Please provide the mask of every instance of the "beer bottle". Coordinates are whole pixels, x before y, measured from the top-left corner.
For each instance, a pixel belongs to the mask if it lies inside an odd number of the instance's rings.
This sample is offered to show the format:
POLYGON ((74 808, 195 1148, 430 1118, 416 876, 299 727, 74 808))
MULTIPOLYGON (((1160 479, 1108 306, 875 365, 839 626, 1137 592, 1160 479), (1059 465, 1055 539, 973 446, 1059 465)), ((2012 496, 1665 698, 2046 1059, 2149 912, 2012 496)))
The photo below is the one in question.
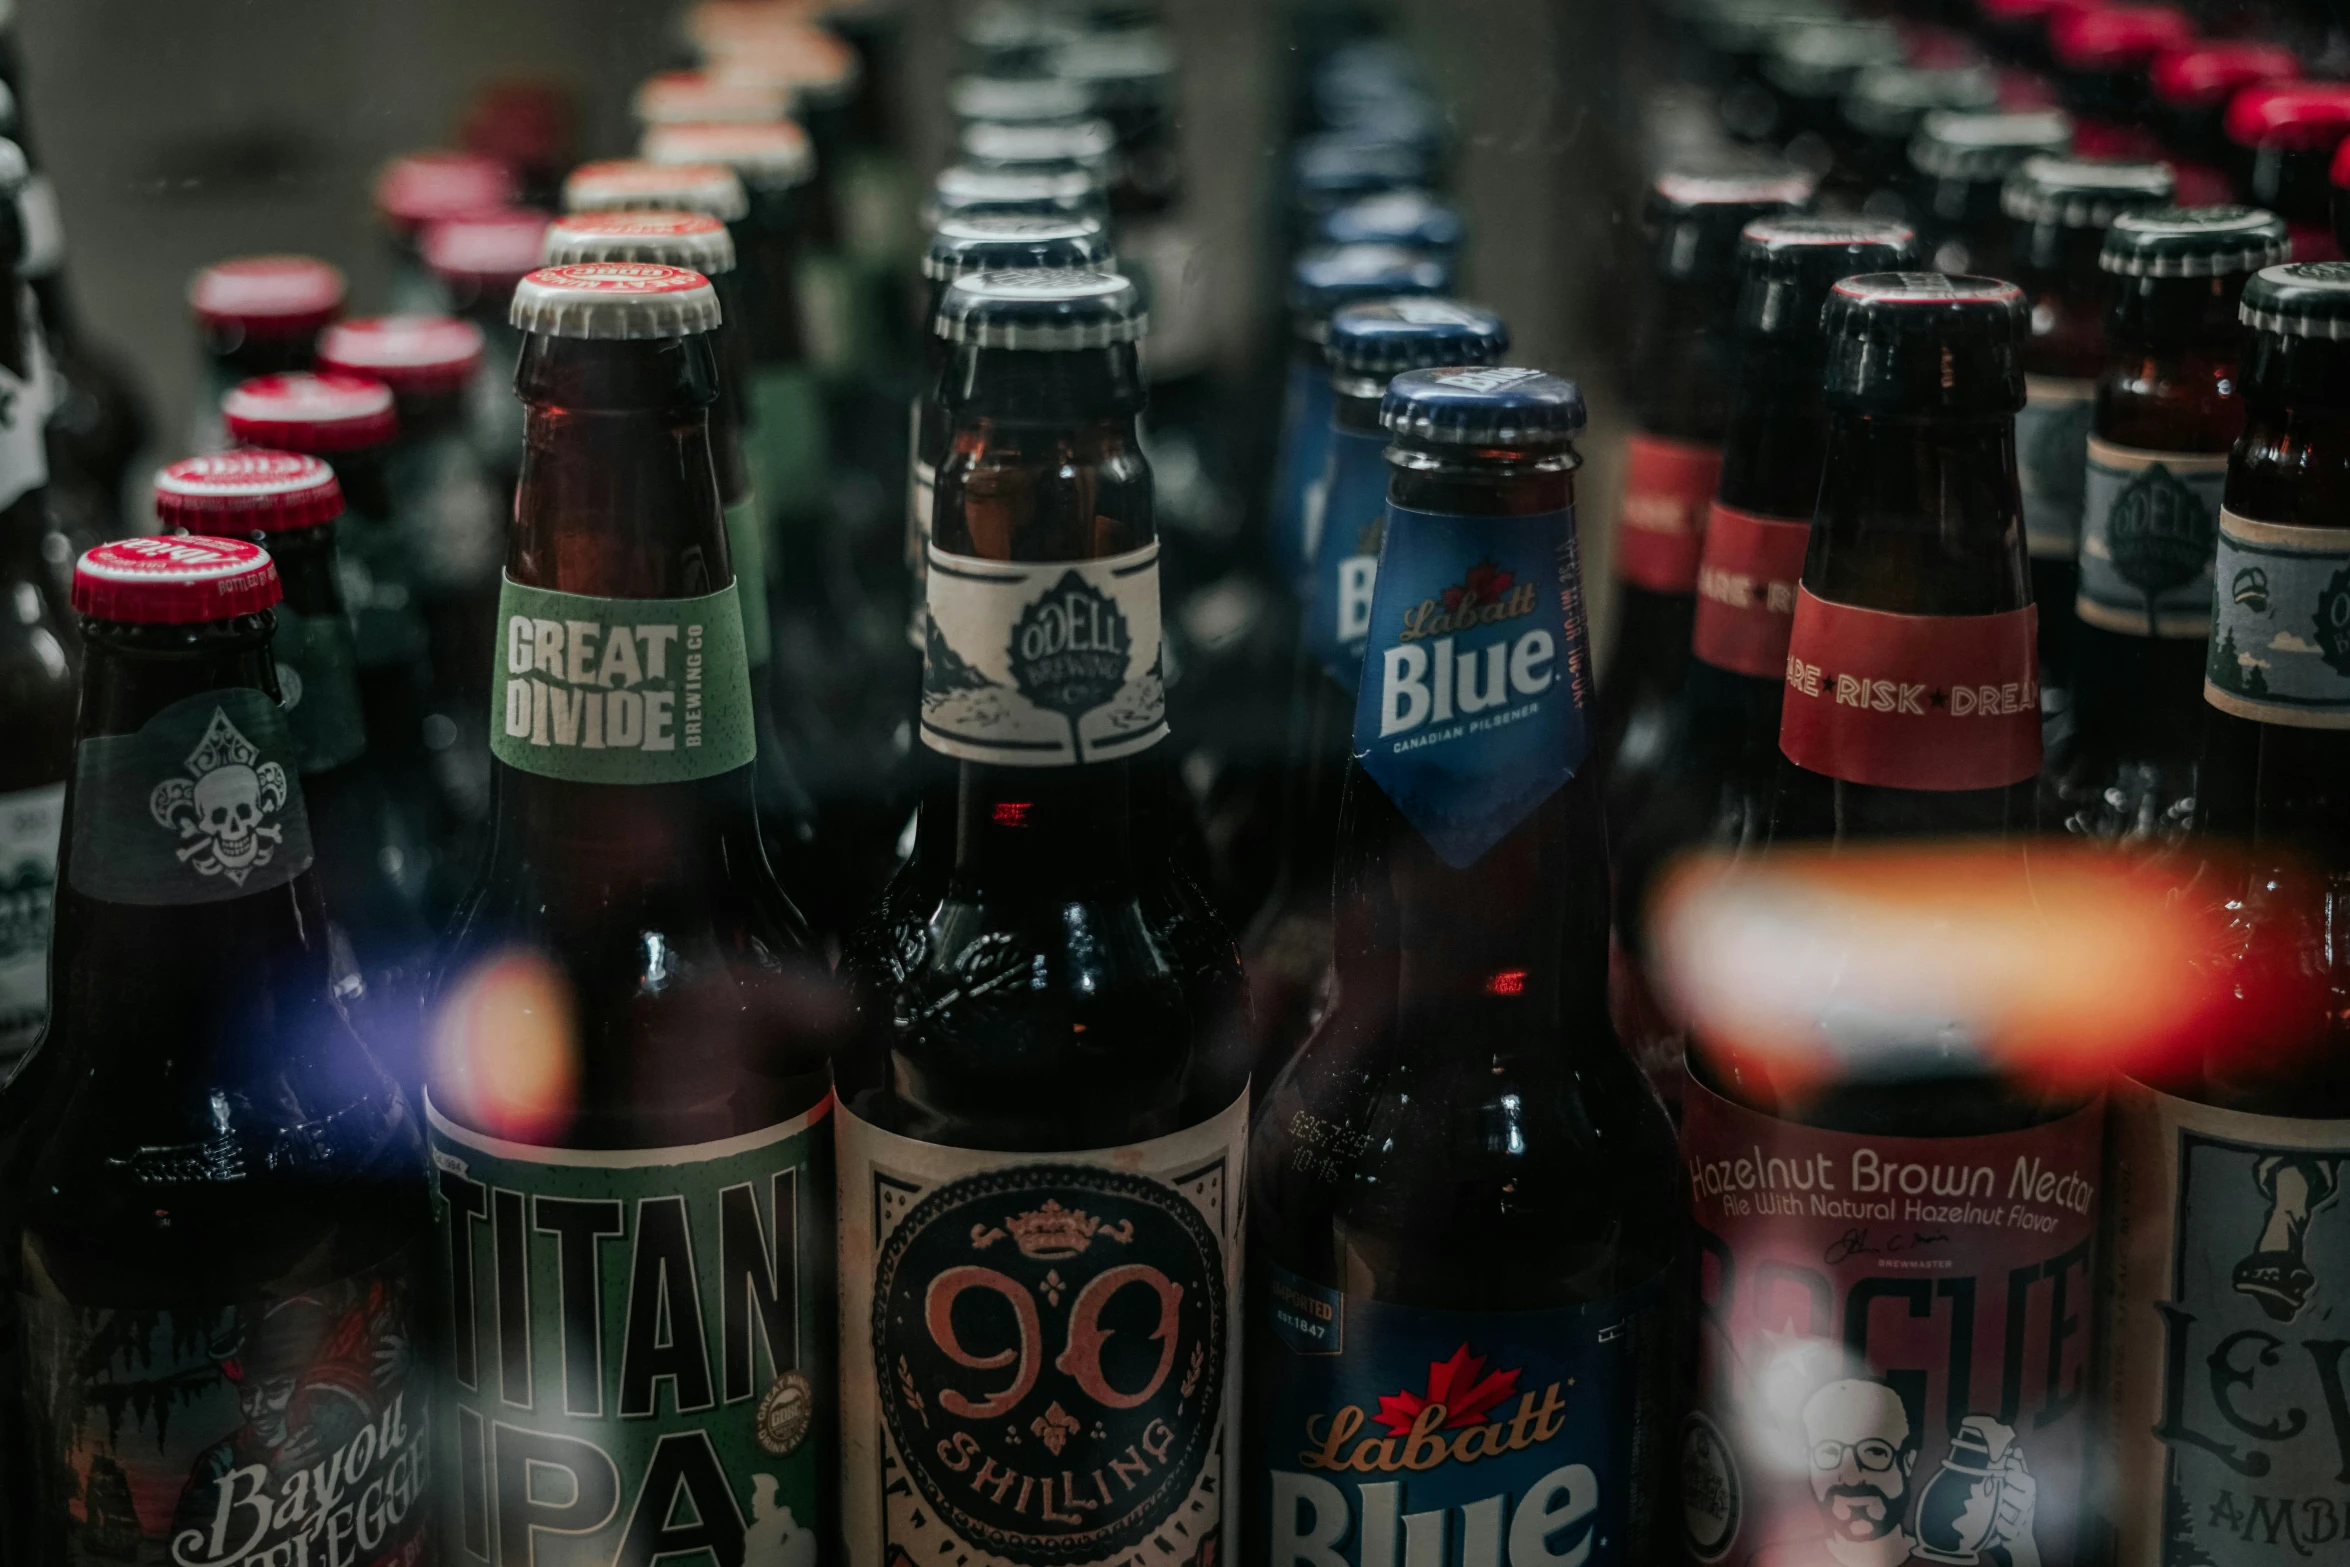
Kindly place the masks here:
POLYGON ((761 123, 786 118, 790 108, 789 96, 780 85, 756 81, 723 78, 701 69, 674 69, 656 73, 639 83, 632 96, 630 108, 639 126, 709 123, 761 123))
POLYGON ((433 149, 394 157, 378 171, 372 191, 377 218, 390 245, 395 268, 389 303, 393 313, 428 312, 447 308, 419 251, 426 230, 435 223, 502 210, 517 198, 513 172, 496 160, 469 152, 433 149))
POLYGON ((651 1561, 671 1552, 815 1560, 831 1518, 830 1099, 824 1063, 802 1031, 821 1008, 803 929, 762 856, 753 795, 755 739, 741 617, 707 426, 719 390, 717 293, 699 273, 643 263, 592 263, 534 271, 513 296, 530 433, 508 548, 489 719, 494 757, 491 845, 449 933, 438 979, 426 1085, 444 1266, 444 1542, 452 1562, 527 1563, 538 1531, 580 1536, 582 1557, 651 1561))
POLYGON ((2161 139, 2165 156, 2173 162, 2181 205, 2204 205, 2231 201, 2234 187, 2227 171, 2228 145, 2221 123, 2230 97, 2245 87, 2298 77, 2301 65, 2290 50, 2278 44, 2248 40, 2204 40, 2158 53, 2148 73, 2153 123, 2161 139))
POLYGON ((366 1560, 419 1559, 426 1550, 428 1383, 415 1348, 430 1330, 421 1284, 430 1265, 422 1137, 404 1094, 375 1062, 339 1007, 296 746, 282 706, 270 639, 280 583, 269 554, 242 539, 140 538, 89 551, 75 573, 84 663, 57 899, 50 1020, 39 1047, 0 1096, 0 1314, 0 1382, 18 1402, 0 1427, 0 1529, 17 1563, 148 1559, 228 1562, 242 1543, 268 1559, 333 1539, 366 1560))
POLYGON ((2029 831, 2041 750, 2035 620, 2016 489, 2013 420, 2024 396, 2019 352, 2026 307, 2021 290, 2006 281, 1925 273, 1879 273, 1844 279, 1829 291, 1822 322, 1828 341, 1823 393, 1828 415, 1819 488, 1789 635, 1771 838, 2029 831))
POLYGON ((2191 42, 2196 28, 2184 10, 2164 4, 2130 4, 2111 6, 2085 6, 2052 13, 2047 29, 2049 52, 2063 101, 2076 118, 2076 150, 2084 155, 2140 159, 2156 157, 2162 149, 2152 130, 2149 69, 2158 52, 2191 42))
POLYGON ((1776 27, 1759 64, 1759 74, 1775 105, 1768 129, 1760 138, 1777 148, 1790 163, 1807 170, 1832 189, 1849 193, 1851 143, 1839 109, 1844 96, 1865 69, 1901 64, 1905 53, 1899 33, 1886 22, 1849 19, 1798 23, 1776 27))
POLYGON ((1331 211, 1323 218, 1317 239, 1327 245, 1390 245, 1423 252, 1454 262, 1465 238, 1465 224, 1457 208, 1424 191, 1394 191, 1371 196, 1331 211))
POLYGON ((518 474, 523 440, 523 415, 505 379, 505 368, 519 356, 520 339, 508 323, 508 307, 517 281, 537 265, 548 215, 532 209, 505 208, 435 221, 422 233, 420 254, 436 288, 438 302, 423 308, 429 311, 445 310, 476 326, 484 338, 483 370, 468 393, 468 422, 475 451, 502 497, 509 496, 518 474))
POLYGON ((2014 112, 1931 111, 1921 121, 1908 155, 1915 174, 1916 202, 1907 216, 1919 228, 1921 252, 1930 265, 1947 274, 1981 273, 1996 275, 2007 268, 2007 221, 2002 212, 2001 193, 2006 176, 2030 155, 2067 153, 2073 125, 2065 114, 2051 109, 2014 112))
POLYGON ((1137 819, 1150 751, 1166 736, 1151 475, 1139 447, 1138 291, 1113 274, 1051 270, 975 274, 951 285, 940 312, 955 350, 944 383, 954 434, 939 480, 927 575, 929 638, 921 726, 924 744, 958 764, 952 819, 926 813, 916 866, 946 865, 937 896, 891 902, 844 946, 864 1033, 839 1059, 845 1559, 859 1567, 960 1547, 1009 1562, 1175 1564, 1217 1555, 1231 1478, 1241 1145, 1248 1105, 1244 1031, 1214 1007, 1240 990, 1237 954, 1222 936, 1220 977, 1199 972, 1211 942, 1167 918, 1165 837, 1137 819))
POLYGON ((1922 121, 1932 111, 1988 112, 1997 104, 1997 77, 1987 66, 1977 64, 1940 67, 1878 66, 1861 72, 1843 98, 1840 111, 1847 135, 1846 180, 1864 214, 1897 219, 1908 218, 1915 206, 1909 150, 1922 121))
POLYGON ((267 255, 235 258, 203 268, 190 283, 188 295, 203 354, 205 376, 188 442, 199 453, 222 450, 229 443, 221 412, 222 401, 239 382, 259 376, 312 369, 319 334, 342 313, 346 296, 345 279, 336 268, 317 258, 295 255, 267 255))
POLYGON ((749 197, 741 179, 724 162, 658 163, 640 159, 610 159, 581 164, 565 178, 562 194, 564 210, 573 213, 637 210, 674 210, 698 213, 731 225, 741 222, 749 213, 749 197))
POLYGON ((2223 119, 2239 200, 2275 213, 2287 222, 2294 255, 2305 260, 2330 260, 2338 254, 2331 229, 2329 165, 2339 145, 2350 135, 2350 85, 2341 82, 2279 81, 2241 89, 2230 99, 2223 119))
POLYGON ((1351 1537, 1366 1567, 1433 1559, 1456 1528, 1467 1562, 1515 1559, 1662 1560, 1673 1345, 1665 1297, 1682 1221, 1669 1121, 1609 1027, 1606 1004, 1608 875, 1596 783, 1572 490, 1584 406, 1573 383, 1526 368, 1447 368, 1398 375, 1383 398, 1391 484, 1340 825, 1336 1002, 1269 1092, 1251 1137, 1242 1561, 1256 1567, 1327 1565, 1351 1537))
POLYGON ((931 227, 953 215, 1052 215, 1093 218, 1106 223, 1110 217, 1106 191, 1097 176, 1082 170, 1040 173, 974 168, 957 163, 939 172, 924 211, 924 221, 931 227))
POLYGON ((1047 124, 1085 118, 1091 106, 1089 93, 1076 82, 1053 76, 1010 76, 974 74, 957 77, 950 83, 946 101, 959 127, 965 128, 979 122, 1007 125, 1047 124))
POLYGON ((1106 120, 1081 116, 1067 121, 1011 125, 984 121, 965 126, 958 137, 962 162, 971 167, 1034 173, 1057 173, 1073 169, 1098 176, 1109 190, 1112 159, 1117 150, 1117 137, 1106 120))
POLYGON ((559 82, 527 74, 492 78, 470 97, 459 125, 458 140, 462 149, 497 160, 515 173, 520 202, 543 209, 555 205, 567 172, 577 161, 579 107, 572 89, 559 82))

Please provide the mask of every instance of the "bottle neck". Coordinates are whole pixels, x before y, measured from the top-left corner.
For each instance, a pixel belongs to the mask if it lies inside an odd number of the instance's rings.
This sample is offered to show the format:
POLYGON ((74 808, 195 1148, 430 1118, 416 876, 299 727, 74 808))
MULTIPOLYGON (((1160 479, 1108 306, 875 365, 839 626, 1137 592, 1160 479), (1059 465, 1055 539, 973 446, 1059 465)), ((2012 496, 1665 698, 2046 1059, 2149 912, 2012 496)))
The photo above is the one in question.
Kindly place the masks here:
POLYGON ((1719 495, 1722 504, 1767 517, 1808 520, 1817 501, 1827 422, 1820 394, 1823 343, 1814 335, 1792 342, 1749 338, 1742 359, 1725 435, 1719 495))
POLYGON ((1639 427, 1646 433, 1707 445, 1720 443, 1728 420, 1733 382, 1731 316, 1738 290, 1733 279, 1709 276, 1701 282, 1658 280, 1635 331, 1634 361, 1645 368, 1633 401, 1639 427))
POLYGON ((344 613, 344 602, 336 565, 336 526, 332 521, 312 527, 243 536, 268 550, 280 578, 286 609, 304 617, 338 616, 344 613))
POLYGON ((1894 416, 1833 412, 1828 421, 1823 474, 1804 583, 1811 592, 1832 601, 1889 612, 1923 615, 1976 615, 2014 610, 2030 603, 2030 584, 2022 541, 2011 415, 1894 416))
POLYGON ((2164 452, 2221 453, 2231 449, 2245 417, 2236 367, 2242 339, 2235 315, 2245 278, 2240 275, 2207 279, 2125 279, 2107 325, 2113 353, 2099 386, 2093 433, 2117 445, 2164 452))
POLYGON ((741 300, 745 308, 741 320, 749 364, 762 369, 800 364, 806 355, 802 338, 797 278, 800 244, 797 216, 798 198, 791 188, 751 186, 749 214, 729 227, 737 250, 741 300))
POLYGON ((1079 893, 1095 895, 1133 889, 1136 879, 1133 764, 1116 761, 1073 768, 1024 768, 965 763, 959 769, 956 797, 953 877, 964 893, 974 898, 1019 897, 1025 889, 1054 900, 1079 893))

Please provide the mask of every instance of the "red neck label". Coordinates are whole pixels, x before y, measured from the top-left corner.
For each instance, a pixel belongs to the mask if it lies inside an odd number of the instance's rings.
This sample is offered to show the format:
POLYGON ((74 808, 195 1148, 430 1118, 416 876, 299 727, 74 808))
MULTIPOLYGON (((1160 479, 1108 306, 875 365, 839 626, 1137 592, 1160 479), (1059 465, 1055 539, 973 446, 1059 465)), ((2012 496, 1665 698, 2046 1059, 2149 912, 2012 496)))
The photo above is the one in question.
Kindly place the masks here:
POLYGON ((1615 544, 1618 575, 1631 584, 1661 594, 1690 594, 1695 589, 1706 516, 1717 485, 1722 459, 1721 448, 1644 434, 1629 437, 1615 544))
POLYGON ((1809 534, 1809 520, 1771 517, 1739 510, 1715 501, 1708 516, 1698 574, 1693 646, 1694 656, 1714 666, 1751 677, 1776 679, 1784 670, 1809 534))

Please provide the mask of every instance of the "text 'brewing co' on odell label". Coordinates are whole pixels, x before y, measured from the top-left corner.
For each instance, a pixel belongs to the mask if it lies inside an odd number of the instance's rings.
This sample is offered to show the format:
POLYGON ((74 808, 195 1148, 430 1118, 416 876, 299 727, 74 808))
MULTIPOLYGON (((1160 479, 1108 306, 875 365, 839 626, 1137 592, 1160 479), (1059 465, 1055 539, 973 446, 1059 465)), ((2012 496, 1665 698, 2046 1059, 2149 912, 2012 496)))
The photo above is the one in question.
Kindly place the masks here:
POLYGON ((1588 668, 1573 509, 1513 516, 1441 514, 1390 505, 1354 722, 1354 752, 1364 769, 1446 863, 1460 869, 1474 863, 1571 778, 1588 753, 1588 668))
POLYGON ((2026 405, 2013 416, 2018 481, 2029 552, 2032 557, 2070 561, 2077 555, 2085 498, 2086 445, 2094 413, 2095 380, 2026 375, 2026 405))
POLYGON ((2322 728, 2350 728, 2350 528, 2315 528, 2264 523, 2222 511, 2214 571, 2214 602, 2205 685, 2206 700, 2222 711, 2259 722, 2322 728))
POLYGON ((1628 438, 1615 544, 1618 575, 1628 582, 1653 592, 1678 595, 1694 592, 1706 518, 1718 484, 1722 459, 1721 448, 1638 433, 1628 438))
POLYGON ((902 1138, 843 1110, 839 1138, 844 1531, 850 1567, 951 1561, 981 1567, 1215 1567, 1225 1560, 1224 1517, 1238 1467, 1231 1417, 1240 1371, 1235 1339, 1247 1094, 1190 1129, 1134 1146, 1083 1152, 1000 1154, 902 1138))
POLYGON ((831 1172, 830 1097, 794 1121, 707 1145, 635 1150, 558 1149, 507 1142, 460 1127, 427 1105, 447 1304, 440 1508, 449 1560, 503 1567, 607 1567, 611 1562, 702 1561, 753 1567, 815 1567, 826 1499, 825 1417, 837 1395, 830 1357, 831 1172))
POLYGON ((930 748, 960 759, 1010 766, 1059 766, 1113 760, 1143 752, 1167 734, 1158 579, 1159 547, 1155 541, 1131 552, 1089 561, 1011 562, 981 559, 928 549, 928 620, 922 700, 922 737, 930 748))
POLYGON ((2080 620, 2107 630, 2144 636, 2203 639, 2210 626, 2212 595, 2211 576, 2228 455, 2160 453, 2118 446, 2091 436, 2086 447, 2086 478, 2076 610, 2080 620))
POLYGON ((1715 667, 1757 678, 1777 679, 1783 674, 1810 531, 1808 519, 1771 517, 1735 509, 1716 501, 1710 509, 1696 585, 1697 599, 1692 641, 1693 655, 1715 667))
POLYGON ((2092 1398, 2094 1257, 2104 1105, 2100 1099, 2035 1128, 1938 1139, 1856 1135, 1802 1126, 1742 1108, 1693 1080, 1684 1083, 1683 1156, 1690 1182, 1698 1264, 1698 1387, 1679 1445, 1683 1515, 1689 1553, 1703 1563, 1747 1564, 2001 1560, 2065 1567, 2081 1562, 2092 1398))
POLYGON ((682 599, 607 598, 567 593, 519 584, 508 575, 501 588, 491 716, 491 750, 498 760, 527 772, 573 782, 632 785, 689 782, 747 765, 755 756, 756 742, 738 587, 732 583, 714 594, 682 599))
POLYGON ((1369 632, 1385 524, 1388 473, 1385 436, 1334 428, 1331 437, 1332 452, 1311 579, 1306 634, 1309 651, 1325 674, 1347 692, 1355 691, 1369 632))
POLYGON ((1851 783, 1919 790, 1956 790, 2001 787, 2026 781, 2039 773, 2041 753, 2035 607, 1972 616, 1920 616, 1865 609, 1821 598, 1800 588, 1786 663, 1780 749, 1787 759, 1810 771, 1851 783))
POLYGON ((2112 1465, 2106 1492, 2117 1567, 2184 1567, 2193 1563, 2283 1567, 2341 1554, 2350 1536, 2350 1205, 2340 1201, 2343 1175, 2350 1170, 2350 1122, 2256 1116, 2180 1100, 2124 1080, 2116 1086, 2108 1130, 2113 1205, 2104 1269, 2106 1394, 2112 1465))

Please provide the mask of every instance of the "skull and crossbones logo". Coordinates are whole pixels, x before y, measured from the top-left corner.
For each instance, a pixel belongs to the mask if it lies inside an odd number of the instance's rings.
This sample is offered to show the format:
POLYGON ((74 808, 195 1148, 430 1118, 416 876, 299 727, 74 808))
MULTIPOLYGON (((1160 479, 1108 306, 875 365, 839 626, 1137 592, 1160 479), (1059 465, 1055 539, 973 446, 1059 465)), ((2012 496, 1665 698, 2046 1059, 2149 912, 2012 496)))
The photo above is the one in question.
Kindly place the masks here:
POLYGON ((267 821, 287 803, 288 785, 285 769, 277 762, 258 762, 259 751, 217 707, 201 741, 185 761, 190 776, 170 778, 157 785, 150 795, 150 813, 162 827, 176 830, 184 842, 176 857, 204 876, 221 875, 240 887, 253 870, 269 863, 283 830, 267 821))

